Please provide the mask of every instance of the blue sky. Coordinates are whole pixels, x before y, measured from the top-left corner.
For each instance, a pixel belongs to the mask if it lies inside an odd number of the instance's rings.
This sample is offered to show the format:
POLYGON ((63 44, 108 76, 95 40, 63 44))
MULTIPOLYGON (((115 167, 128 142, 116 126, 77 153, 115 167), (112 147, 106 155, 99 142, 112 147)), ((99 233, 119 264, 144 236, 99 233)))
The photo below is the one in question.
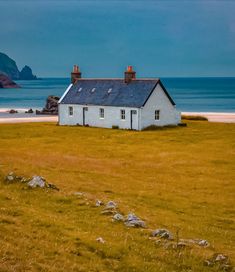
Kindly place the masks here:
POLYGON ((81 68, 84 77, 121 77, 126 65, 133 65, 139 77, 148 77, 235 76, 235 1, 201 1, 197 0, 185 1, 120 1, 109 0, 103 1, 68 1, 60 0, 22 1, 0 0, 0 23, 1 27, 0 50, 15 59, 20 69, 26 64, 31 66, 35 74, 41 77, 68 77, 73 64, 78 64, 81 68))

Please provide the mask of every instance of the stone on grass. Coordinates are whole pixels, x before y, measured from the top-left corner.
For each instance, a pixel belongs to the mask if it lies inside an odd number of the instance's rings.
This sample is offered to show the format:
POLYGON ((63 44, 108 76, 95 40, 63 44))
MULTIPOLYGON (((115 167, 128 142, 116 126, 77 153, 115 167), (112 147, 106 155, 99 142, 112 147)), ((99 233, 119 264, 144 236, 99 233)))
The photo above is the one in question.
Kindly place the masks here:
POLYGON ((219 266, 220 270, 225 271, 234 271, 234 267, 231 264, 230 260, 228 256, 221 253, 214 253, 212 257, 204 261, 204 264, 208 266, 212 266, 217 265, 219 266))
POLYGON ((15 179, 15 174, 12 172, 8 173, 9 174, 5 177, 5 181, 9 183, 13 182, 15 179))
POLYGON ((173 238, 173 234, 166 229, 157 229, 153 231, 152 234, 153 237, 158 237, 170 240, 174 239, 173 238))
POLYGON ((188 245, 190 244, 193 245, 197 245, 201 247, 206 247, 210 246, 209 242, 207 240, 203 239, 180 239, 179 241, 188 245))
POLYGON ((46 183, 44 178, 40 176, 33 176, 32 180, 29 181, 28 184, 29 187, 34 188, 38 187, 43 188, 45 187, 46 183))
POLYGON ((117 204, 113 201, 109 201, 106 205, 106 207, 104 208, 109 209, 116 209, 117 208, 117 204))
POLYGON ((104 244, 105 242, 105 240, 101 237, 99 237, 95 240, 98 242, 104 244))
POLYGON ((206 240, 198 240, 197 243, 198 245, 204 247, 208 247, 210 245, 208 241, 206 240))
POLYGON ((119 221, 124 221, 124 216, 122 214, 118 213, 116 213, 113 217, 114 220, 119 221))
POLYGON ((30 179, 25 179, 27 178, 21 176, 17 176, 14 172, 10 172, 10 174, 9 172, 5 178, 5 182, 7 183, 22 182, 22 183, 27 181, 30 179))
POLYGON ((100 200, 96 200, 96 205, 95 203, 96 207, 98 207, 104 205, 104 203, 100 200))
POLYGON ((146 226, 145 222, 136 216, 135 214, 131 213, 129 214, 128 214, 126 219, 125 220, 125 225, 128 227, 138 227, 145 228, 146 226))

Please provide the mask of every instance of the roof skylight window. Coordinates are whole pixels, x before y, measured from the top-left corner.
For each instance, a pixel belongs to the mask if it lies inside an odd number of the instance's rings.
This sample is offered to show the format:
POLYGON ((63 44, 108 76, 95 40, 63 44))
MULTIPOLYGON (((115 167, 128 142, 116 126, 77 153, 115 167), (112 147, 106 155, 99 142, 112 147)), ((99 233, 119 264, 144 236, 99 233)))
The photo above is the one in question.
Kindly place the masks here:
POLYGON ((112 90, 112 88, 109 88, 108 90, 108 94, 110 94, 112 90))
POLYGON ((95 88, 94 87, 91 91, 93 94, 95 92, 95 88))
POLYGON ((82 90, 81 86, 78 90, 78 92, 81 92, 82 90))

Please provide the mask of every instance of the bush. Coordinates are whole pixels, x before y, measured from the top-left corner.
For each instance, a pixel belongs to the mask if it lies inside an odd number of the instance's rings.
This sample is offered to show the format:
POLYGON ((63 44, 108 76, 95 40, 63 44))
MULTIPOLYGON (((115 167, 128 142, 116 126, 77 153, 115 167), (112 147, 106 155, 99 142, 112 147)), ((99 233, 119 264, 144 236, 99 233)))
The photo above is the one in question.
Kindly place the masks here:
POLYGON ((119 126, 115 125, 114 126, 113 124, 112 129, 119 129, 119 126))
POLYGON ((203 116, 194 115, 196 116, 191 115, 193 116, 189 115, 182 115, 181 118, 183 120, 188 120, 203 121, 207 121, 209 120, 205 117, 203 116))

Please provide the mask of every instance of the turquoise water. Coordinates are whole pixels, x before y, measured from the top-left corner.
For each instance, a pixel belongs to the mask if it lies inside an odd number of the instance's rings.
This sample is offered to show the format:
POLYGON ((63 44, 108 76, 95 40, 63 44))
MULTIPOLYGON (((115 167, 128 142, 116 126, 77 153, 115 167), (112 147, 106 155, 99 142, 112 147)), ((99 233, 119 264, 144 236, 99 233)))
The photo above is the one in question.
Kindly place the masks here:
MULTIPOLYGON (((160 78, 168 91, 174 100, 179 110, 184 111, 222 112, 235 112, 235 78, 160 78)), ((0 89, 0 108, 41 108, 45 105, 45 101, 48 95, 52 95, 61 96, 70 83, 70 78, 46 78, 41 80, 25 81, 16 82, 23 87, 19 89, 0 89)))

